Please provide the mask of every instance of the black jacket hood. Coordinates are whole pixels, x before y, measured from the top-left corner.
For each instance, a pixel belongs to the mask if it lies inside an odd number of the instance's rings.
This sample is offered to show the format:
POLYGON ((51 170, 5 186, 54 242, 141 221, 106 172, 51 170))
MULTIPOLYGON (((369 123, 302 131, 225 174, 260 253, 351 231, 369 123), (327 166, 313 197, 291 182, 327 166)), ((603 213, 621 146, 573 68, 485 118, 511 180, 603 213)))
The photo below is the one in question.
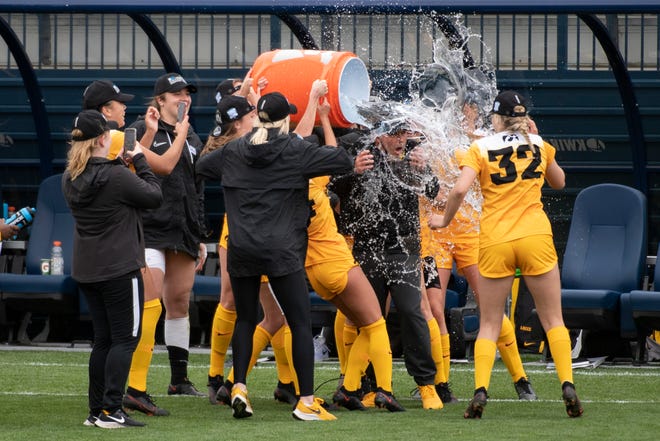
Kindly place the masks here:
POLYGON ((91 157, 88 162, 88 166, 83 173, 74 180, 66 180, 64 184, 64 189, 68 196, 68 199, 72 208, 78 208, 87 206, 92 202, 98 193, 100 188, 107 184, 112 166, 121 161, 121 159, 109 160, 105 158, 97 157, 91 157))
POLYGON ((263 168, 274 162, 280 156, 282 152, 289 144, 290 137, 294 134, 278 135, 279 129, 268 129, 268 140, 265 144, 253 145, 249 141, 256 129, 249 134, 241 138, 241 142, 238 148, 240 154, 249 166, 257 168, 263 168))

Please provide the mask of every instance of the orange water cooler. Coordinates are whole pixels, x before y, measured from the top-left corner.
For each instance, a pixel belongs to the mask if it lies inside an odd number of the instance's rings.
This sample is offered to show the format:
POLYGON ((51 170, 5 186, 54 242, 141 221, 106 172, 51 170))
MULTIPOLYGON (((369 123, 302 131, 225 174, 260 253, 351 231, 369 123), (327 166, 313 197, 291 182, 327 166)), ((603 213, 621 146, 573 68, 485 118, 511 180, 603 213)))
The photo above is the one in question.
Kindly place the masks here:
POLYGON ((360 121, 355 104, 369 99, 370 91, 370 80, 365 64, 354 54, 350 52, 310 50, 274 50, 262 54, 255 60, 251 72, 255 87, 259 78, 265 77, 269 84, 261 91, 261 95, 277 91, 286 96, 289 101, 297 106, 299 112, 291 117, 292 122, 298 122, 307 105, 312 83, 318 79, 326 79, 328 86, 327 98, 331 106, 329 117, 333 127, 349 127, 352 123, 360 121))

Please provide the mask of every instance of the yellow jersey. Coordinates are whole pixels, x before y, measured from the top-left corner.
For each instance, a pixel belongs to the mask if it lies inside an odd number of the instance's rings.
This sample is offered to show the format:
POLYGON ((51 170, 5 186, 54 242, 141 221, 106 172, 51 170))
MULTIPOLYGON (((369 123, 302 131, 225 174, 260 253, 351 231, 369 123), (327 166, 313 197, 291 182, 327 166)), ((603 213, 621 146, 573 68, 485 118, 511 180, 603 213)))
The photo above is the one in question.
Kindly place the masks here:
POLYGON ((351 252, 344 237, 338 232, 333 210, 330 203, 326 188, 330 178, 329 176, 321 176, 309 180, 309 198, 312 205, 312 210, 310 222, 308 229, 308 245, 305 266, 307 267, 324 262, 338 260, 342 260, 348 258, 353 259, 351 252))
POLYGON ((534 234, 552 234, 551 226, 541 201, 541 190, 544 183, 547 166, 554 161, 556 149, 537 135, 530 134, 529 137, 536 149, 532 150, 521 133, 501 132, 496 134, 474 141, 460 164, 461 167, 469 167, 477 172, 483 198, 483 205, 480 220, 480 248, 517 239, 534 234))

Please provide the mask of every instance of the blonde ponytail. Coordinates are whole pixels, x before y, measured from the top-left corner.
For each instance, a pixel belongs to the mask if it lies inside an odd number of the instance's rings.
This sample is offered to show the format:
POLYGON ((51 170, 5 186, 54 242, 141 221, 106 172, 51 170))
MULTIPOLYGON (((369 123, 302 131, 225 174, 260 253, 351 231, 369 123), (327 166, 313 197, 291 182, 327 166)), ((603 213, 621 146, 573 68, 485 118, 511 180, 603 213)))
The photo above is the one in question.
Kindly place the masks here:
POLYGON ((262 122, 260 119, 255 126, 257 129, 251 137, 249 141, 251 145, 258 145, 266 143, 268 140, 268 129, 275 128, 275 129, 279 128, 278 135, 285 135, 289 133, 290 121, 290 117, 288 116, 281 120, 274 122, 262 122))
POLYGON ((513 117, 501 116, 503 125, 507 131, 516 132, 521 133, 524 137, 533 154, 537 154, 538 147, 533 144, 529 135, 529 120, 527 116, 513 117))

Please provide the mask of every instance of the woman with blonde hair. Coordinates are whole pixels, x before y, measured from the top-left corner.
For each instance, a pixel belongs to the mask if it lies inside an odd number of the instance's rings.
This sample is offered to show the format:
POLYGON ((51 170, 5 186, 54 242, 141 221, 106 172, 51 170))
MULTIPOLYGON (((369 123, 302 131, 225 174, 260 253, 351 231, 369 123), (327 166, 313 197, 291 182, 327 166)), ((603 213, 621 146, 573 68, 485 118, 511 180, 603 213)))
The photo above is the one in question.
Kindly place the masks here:
POLYGON ((289 132, 290 115, 298 111, 281 93, 273 92, 260 97, 257 107, 259 122, 251 134, 228 143, 225 147, 201 158, 197 165, 197 173, 207 178, 221 179, 224 189, 230 235, 227 260, 229 274, 236 301, 237 319, 232 343, 235 382, 230 393, 234 418, 252 417, 253 411, 247 395, 246 376, 252 350, 252 340, 258 316, 258 297, 261 274, 267 275, 276 297, 282 308, 292 332, 293 361, 300 388, 300 398, 293 412, 294 418, 302 420, 335 420, 334 416, 327 412, 313 395, 314 361, 310 312, 310 303, 304 268, 307 245, 307 222, 310 216, 308 198, 309 178, 351 170, 353 161, 344 150, 312 144, 289 132))
POLYGON ((526 100, 515 91, 503 91, 495 99, 491 113, 491 120, 496 133, 473 142, 461 163, 461 174, 448 196, 444 216, 433 215, 429 221, 430 228, 444 228, 452 221, 471 185, 478 177, 483 197, 483 204, 480 222, 479 252, 480 327, 474 350, 475 368, 475 394, 464 414, 464 418, 481 418, 487 399, 487 392, 501 328, 506 299, 511 290, 516 268, 520 268, 521 273, 534 299, 539 317, 545 332, 561 385, 564 403, 568 417, 578 417, 584 413, 573 383, 570 337, 563 321, 561 305, 561 287, 557 256, 553 242, 551 225, 541 203, 541 189, 545 181, 556 190, 565 186, 565 174, 555 160, 555 148, 530 131, 526 100))
POLYGON ((135 167, 135 175, 126 167, 123 161, 106 159, 112 142, 109 130, 117 126, 108 122, 102 114, 95 110, 85 110, 78 115, 74 121, 67 165, 62 181, 63 193, 75 220, 72 273, 88 303, 94 329, 94 343, 89 362, 89 415, 83 424, 107 428, 120 428, 145 425, 125 415, 122 406, 123 391, 127 379, 133 352, 139 339, 144 296, 141 269, 144 265, 144 238, 141 214, 141 209, 158 207, 163 202, 159 182, 147 164, 139 144, 129 154, 135 167))
MULTIPOLYGON (((220 299, 213 318, 211 338, 210 363, 208 375, 208 396, 211 404, 223 403, 228 405, 232 404, 230 392, 233 385, 233 371, 224 379, 224 368, 226 355, 233 334, 236 317, 234 296, 227 271, 227 244, 229 232, 225 213, 218 249, 221 275, 220 280, 220 299)), ((285 349, 285 336, 289 331, 279 306, 274 299, 268 285, 268 280, 264 276, 260 289, 260 300, 265 317, 256 328, 253 340, 253 361, 270 341, 273 348, 278 374, 278 384, 274 392, 274 396, 277 400, 293 404, 297 401, 293 375, 290 368, 285 349)), ((229 142, 247 134, 251 131, 257 118, 255 109, 244 96, 225 94, 217 104, 216 113, 216 126, 209 136, 201 155, 202 156, 221 148, 229 142)))

